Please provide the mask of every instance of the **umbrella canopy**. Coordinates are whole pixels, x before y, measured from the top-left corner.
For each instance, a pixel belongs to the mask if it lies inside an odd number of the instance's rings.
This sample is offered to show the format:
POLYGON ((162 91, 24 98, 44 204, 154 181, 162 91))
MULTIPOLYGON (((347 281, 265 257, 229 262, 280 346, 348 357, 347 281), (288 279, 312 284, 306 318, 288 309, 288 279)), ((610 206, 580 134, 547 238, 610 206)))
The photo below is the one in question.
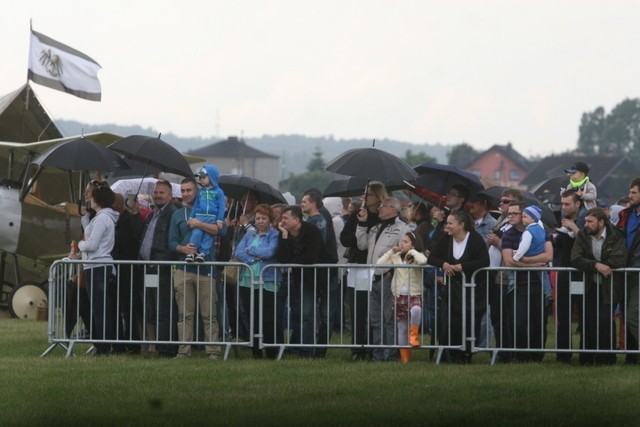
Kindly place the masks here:
MULTIPOLYGON (((114 182, 110 187, 116 193, 127 195, 140 194, 152 196, 157 179, 150 177, 141 178, 123 179, 114 182)), ((181 198, 180 185, 176 183, 171 183, 172 187, 172 196, 176 198, 181 198)))
POLYGON ((237 175, 223 175, 218 178, 218 183, 224 192, 226 197, 241 201, 245 196, 248 191, 254 191, 258 196, 260 203, 272 204, 279 203, 288 203, 282 194, 270 185, 264 182, 252 177, 237 175))
POLYGON ((139 161, 150 167, 154 167, 162 171, 187 177, 193 175, 193 171, 184 157, 178 150, 159 138, 140 135, 132 135, 115 142, 107 147, 121 154, 130 159, 139 161))
POLYGON ((453 185, 461 185, 468 189, 471 197, 484 188, 478 176, 451 165, 444 165, 436 163, 427 162, 413 168, 420 175, 412 184, 429 190, 440 195, 444 195, 450 190, 453 185))
POLYGON ((100 144, 84 138, 80 138, 69 141, 60 143, 55 145, 38 155, 31 163, 41 167, 53 167, 70 171, 88 170, 107 171, 124 170, 129 168, 127 164, 114 152, 100 144))
MULTIPOLYGON (((524 202, 528 205, 537 205, 542 211, 541 219, 544 224, 550 228, 554 228, 558 226, 556 215, 550 207, 530 192, 524 192, 524 202)), ((479 192, 478 194, 489 198, 494 206, 498 206, 501 196, 503 191, 510 187, 498 186, 493 186, 479 192)))
POLYGON ((380 181, 384 184, 405 180, 408 181, 417 177, 417 173, 404 161, 394 155, 375 148, 362 148, 358 149, 351 149, 337 156, 328 163, 325 170, 342 175, 380 181))
POLYGON ((141 177, 145 175, 150 176, 158 176, 162 171, 156 167, 150 166, 140 161, 139 161, 124 157, 123 160, 129 167, 129 170, 123 170, 115 172, 111 174, 111 178, 116 179, 121 179, 141 177))
MULTIPOLYGON (((323 192, 323 197, 345 197, 358 196, 362 195, 365 187, 368 183, 368 179, 357 177, 349 177, 345 179, 338 179, 331 182, 323 192)), ((389 181, 385 183, 386 191, 391 191, 405 189, 407 187, 404 181, 389 181)))
POLYGON ((531 193, 532 193, 541 200, 544 200, 551 204, 558 205, 561 203, 561 192, 568 186, 569 180, 566 174, 560 176, 552 177, 531 188, 531 193))

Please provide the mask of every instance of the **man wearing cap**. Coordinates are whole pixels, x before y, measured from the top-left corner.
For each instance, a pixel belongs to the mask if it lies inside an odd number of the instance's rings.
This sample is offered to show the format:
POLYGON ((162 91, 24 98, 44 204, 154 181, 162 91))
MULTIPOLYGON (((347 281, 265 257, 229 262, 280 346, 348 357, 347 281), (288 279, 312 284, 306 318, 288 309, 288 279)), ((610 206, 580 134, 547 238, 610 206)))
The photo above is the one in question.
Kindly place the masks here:
POLYGON ((588 175, 589 171, 589 166, 583 162, 576 162, 574 165, 564 171, 569 175, 570 181, 568 186, 563 191, 563 192, 570 189, 574 189, 576 191, 576 195, 582 200, 584 205, 587 210, 597 207, 596 198, 597 200, 597 190, 595 185, 590 180, 588 175))

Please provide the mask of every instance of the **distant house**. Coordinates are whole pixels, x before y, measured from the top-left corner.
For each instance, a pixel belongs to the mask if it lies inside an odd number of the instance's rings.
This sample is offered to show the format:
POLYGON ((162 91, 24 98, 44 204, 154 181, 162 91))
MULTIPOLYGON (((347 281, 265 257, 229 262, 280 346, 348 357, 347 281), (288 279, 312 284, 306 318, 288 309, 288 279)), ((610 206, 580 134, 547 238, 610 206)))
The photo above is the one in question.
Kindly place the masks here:
POLYGON ((526 178, 531 167, 531 163, 514 149, 510 142, 506 145, 493 145, 492 147, 480 154, 467 165, 464 169, 480 177, 483 183, 490 185, 496 185, 510 187, 518 187, 521 181, 526 178))
POLYGON ((566 177, 562 181, 566 187, 569 179, 564 170, 570 167, 577 161, 585 162, 590 168, 589 177, 596 186, 598 191, 598 198, 606 199, 610 202, 627 195, 629 182, 632 177, 636 176, 637 172, 630 161, 626 157, 610 156, 596 156, 561 155, 546 157, 535 165, 521 184, 525 188, 532 190, 554 177, 566 177))
POLYGON ((219 170, 221 174, 232 174, 243 175, 258 179, 278 188, 279 172, 279 157, 274 155, 263 152, 247 145, 245 141, 234 136, 231 136, 225 140, 191 151, 187 153, 205 158, 209 164, 215 165, 219 170))

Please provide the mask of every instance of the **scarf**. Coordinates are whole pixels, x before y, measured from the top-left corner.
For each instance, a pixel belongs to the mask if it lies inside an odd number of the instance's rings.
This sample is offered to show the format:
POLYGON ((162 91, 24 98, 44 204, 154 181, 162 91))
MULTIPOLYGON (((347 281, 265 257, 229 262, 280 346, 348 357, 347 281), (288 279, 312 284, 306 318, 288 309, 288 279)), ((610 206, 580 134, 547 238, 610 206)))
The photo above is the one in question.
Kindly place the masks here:
POLYGON ((572 187, 577 188, 581 187, 586 184, 589 180, 589 176, 585 176, 585 178, 579 181, 574 181, 570 179, 570 183, 572 187))

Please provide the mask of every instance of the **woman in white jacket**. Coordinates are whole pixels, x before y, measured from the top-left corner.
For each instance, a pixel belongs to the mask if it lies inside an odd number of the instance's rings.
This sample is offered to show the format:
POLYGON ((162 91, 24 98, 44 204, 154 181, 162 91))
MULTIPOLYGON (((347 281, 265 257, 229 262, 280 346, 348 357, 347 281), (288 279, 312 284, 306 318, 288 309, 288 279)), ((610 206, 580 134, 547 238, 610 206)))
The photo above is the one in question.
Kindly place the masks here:
MULTIPOLYGON (((91 208, 96 211, 96 215, 90 220, 88 216, 83 216, 82 221, 86 237, 77 244, 82 256, 82 260, 91 261, 102 261, 98 263, 84 264, 83 268, 85 273, 87 289, 91 303, 91 315, 92 323, 89 328, 91 333, 91 338, 98 341, 114 339, 116 322, 112 305, 113 293, 109 288, 109 284, 113 276, 112 253, 115 240, 115 226, 119 214, 111 208, 115 200, 115 195, 106 182, 98 184, 93 190, 91 196, 91 208)), ((97 342, 95 346, 95 354, 108 354, 111 348, 111 344, 97 342)))
MULTIPOLYGON (((410 345, 414 347, 420 346, 420 338, 419 331, 422 314, 423 270, 418 268, 395 268, 392 280, 391 288, 395 303, 398 345, 410 345), (410 328, 407 327, 410 321, 410 328)), ((427 263, 427 259, 423 253, 423 244, 421 239, 412 232, 408 232, 403 237, 400 245, 393 247, 378 260, 377 264, 391 264, 404 265, 408 264, 423 265, 427 263)), ((410 349, 400 349, 400 356, 403 363, 409 363, 410 349)))

